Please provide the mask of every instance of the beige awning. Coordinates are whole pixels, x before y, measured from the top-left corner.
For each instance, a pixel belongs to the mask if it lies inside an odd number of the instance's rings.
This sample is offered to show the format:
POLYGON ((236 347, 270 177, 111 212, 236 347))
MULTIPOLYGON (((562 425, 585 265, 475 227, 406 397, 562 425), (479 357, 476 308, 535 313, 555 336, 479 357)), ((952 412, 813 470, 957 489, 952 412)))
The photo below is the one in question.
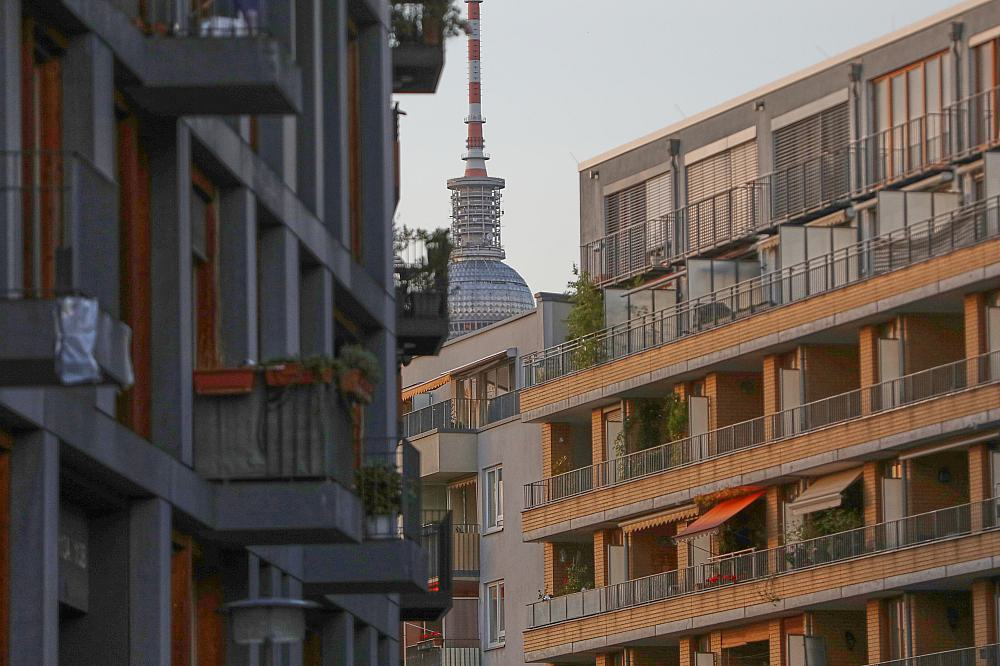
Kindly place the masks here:
POLYGON ((476 484, 478 476, 474 475, 463 479, 461 479, 453 482, 448 485, 448 489, 451 490, 459 489, 465 487, 471 486, 476 484))
POLYGON ((843 491, 861 476, 864 467, 856 467, 822 477, 813 482, 801 495, 788 505, 794 516, 800 516, 817 511, 836 507, 841 505, 843 491))
POLYGON ((627 534, 671 523, 693 518, 698 515, 698 507, 693 504, 671 509, 655 514, 638 519, 622 523, 620 526, 623 532, 627 534))

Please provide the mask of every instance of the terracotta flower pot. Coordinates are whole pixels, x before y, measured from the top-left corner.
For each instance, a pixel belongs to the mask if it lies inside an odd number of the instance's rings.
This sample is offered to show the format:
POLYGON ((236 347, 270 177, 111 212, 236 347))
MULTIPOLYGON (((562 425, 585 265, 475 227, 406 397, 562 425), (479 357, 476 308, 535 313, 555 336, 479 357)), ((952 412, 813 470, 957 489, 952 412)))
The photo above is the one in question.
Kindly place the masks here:
POLYGON ((331 383, 333 379, 333 369, 328 367, 317 370, 303 367, 301 363, 292 362, 266 367, 265 372, 265 379, 268 385, 274 387, 320 383, 331 383))
POLYGON ((372 402, 373 385, 365 377, 359 369, 350 369, 341 373, 339 379, 340 390, 345 397, 367 404, 372 402))
POLYGON ((195 392, 200 395, 234 395, 250 393, 253 389, 256 377, 256 370, 252 368, 221 368, 208 370, 195 370, 193 374, 193 380, 195 392))

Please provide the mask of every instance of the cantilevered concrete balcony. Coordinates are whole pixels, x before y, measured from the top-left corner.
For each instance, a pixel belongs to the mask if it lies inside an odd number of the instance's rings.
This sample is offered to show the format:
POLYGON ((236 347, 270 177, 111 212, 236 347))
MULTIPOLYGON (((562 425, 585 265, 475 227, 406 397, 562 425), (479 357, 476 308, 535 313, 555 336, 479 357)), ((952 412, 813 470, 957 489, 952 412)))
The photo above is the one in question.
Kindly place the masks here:
MULTIPOLYGON (((435 93, 444 65, 444 36, 442 32, 442 16, 426 3, 419 0, 415 2, 395 3, 393 9, 393 40, 392 44, 393 93, 435 93)), ((447 3, 437 3, 437 6, 446 7, 447 3)))
POLYGON ((256 9, 245 9, 236 0, 211 0, 194 4, 172 0, 65 0, 64 5, 83 23, 110 45, 116 56, 134 76, 133 84, 123 86, 128 94, 153 114, 167 116, 192 115, 292 114, 301 111, 301 71, 292 59, 280 36, 291 24, 291 16, 282 13, 288 2, 256 2, 256 9))

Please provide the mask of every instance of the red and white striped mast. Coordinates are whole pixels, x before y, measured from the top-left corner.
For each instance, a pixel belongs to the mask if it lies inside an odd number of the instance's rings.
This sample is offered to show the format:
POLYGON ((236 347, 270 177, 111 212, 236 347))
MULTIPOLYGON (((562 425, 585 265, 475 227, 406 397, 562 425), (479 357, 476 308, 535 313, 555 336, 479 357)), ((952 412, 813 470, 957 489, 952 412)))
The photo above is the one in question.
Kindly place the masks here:
POLYGON ((466 162, 465 176, 487 176, 486 162, 489 158, 484 149, 483 125, 485 121, 482 115, 481 92, 481 56, 480 5, 483 0, 467 0, 468 32, 468 91, 469 113, 466 119, 467 129, 466 154, 462 157, 466 162))

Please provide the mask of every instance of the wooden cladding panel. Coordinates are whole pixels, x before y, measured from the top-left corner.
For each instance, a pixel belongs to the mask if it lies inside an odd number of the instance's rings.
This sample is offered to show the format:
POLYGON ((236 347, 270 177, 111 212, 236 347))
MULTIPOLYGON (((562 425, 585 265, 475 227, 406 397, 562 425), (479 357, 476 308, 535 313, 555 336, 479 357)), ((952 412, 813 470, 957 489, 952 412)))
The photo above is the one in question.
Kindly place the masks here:
POLYGON ((524 650, 530 652, 656 626, 660 624, 760 605, 772 597, 783 599, 843 586, 882 580, 888 577, 938 568, 942 562, 966 562, 992 556, 1000 546, 1000 532, 986 532, 950 540, 867 557, 764 580, 672 599, 541 628, 527 630, 524 634, 524 650))
POLYGON ((961 416, 984 412, 1000 404, 1000 385, 985 385, 962 392, 907 406, 821 429, 789 439, 762 445, 737 453, 683 467, 546 505, 522 512, 522 525, 525 532, 564 522, 576 517, 627 505, 639 501, 730 478, 737 475, 776 467, 781 464, 949 420, 961 416))
POLYGON ((668 344, 657 348, 592 368, 522 391, 521 406, 525 413, 602 388, 614 383, 636 378, 656 369, 665 368, 742 344, 801 325, 821 320, 962 274, 1000 261, 1000 239, 995 239, 933 259, 835 291, 817 296, 668 344))

